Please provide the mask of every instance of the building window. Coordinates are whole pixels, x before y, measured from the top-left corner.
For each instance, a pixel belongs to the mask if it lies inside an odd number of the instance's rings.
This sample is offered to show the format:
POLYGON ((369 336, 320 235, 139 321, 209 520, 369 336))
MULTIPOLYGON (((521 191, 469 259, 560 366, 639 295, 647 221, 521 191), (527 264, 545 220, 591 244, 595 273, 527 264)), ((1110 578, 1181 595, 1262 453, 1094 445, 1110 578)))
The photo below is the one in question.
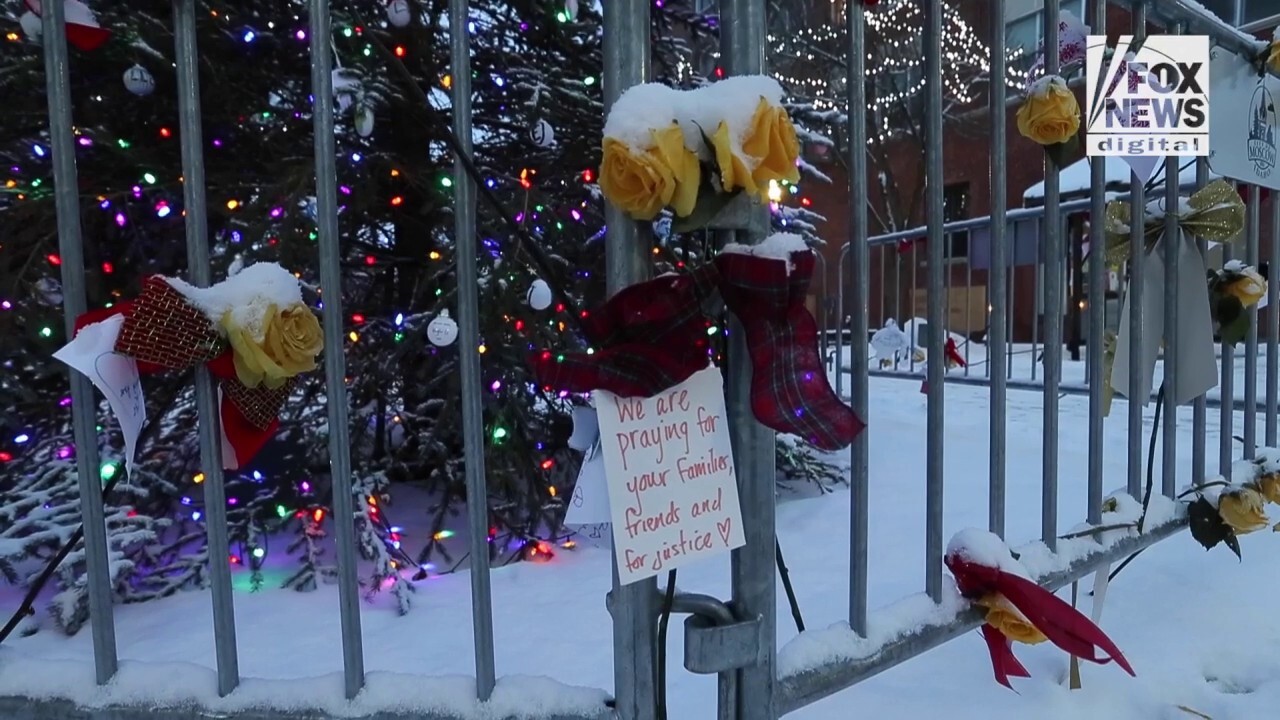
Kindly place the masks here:
MULTIPOLYGON (((1044 35, 1044 14, 1042 9, 1029 13, 1009 16, 1006 23, 1006 43, 1009 48, 1022 48, 1025 67, 1029 67, 1033 63, 1042 43, 1044 35)), ((1061 0, 1060 10, 1070 12, 1083 22, 1085 19, 1085 7, 1084 0, 1061 0)))
MULTIPOLYGON (((949 223, 969 219, 969 210, 970 202, 969 183, 963 182, 946 185, 943 190, 943 208, 944 222, 949 223)), ((956 260, 967 259, 969 255, 969 233, 966 229, 961 231, 947 233, 947 241, 945 251, 947 260, 956 260)))

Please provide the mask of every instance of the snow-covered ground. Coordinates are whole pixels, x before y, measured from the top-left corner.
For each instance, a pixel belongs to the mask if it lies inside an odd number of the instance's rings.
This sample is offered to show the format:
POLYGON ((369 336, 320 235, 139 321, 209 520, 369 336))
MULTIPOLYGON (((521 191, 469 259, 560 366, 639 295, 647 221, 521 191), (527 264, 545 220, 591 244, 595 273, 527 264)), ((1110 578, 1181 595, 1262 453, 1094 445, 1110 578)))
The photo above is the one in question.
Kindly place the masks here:
MULTIPOLYGON (((1015 648, 1034 678, 1016 682, 1017 694, 994 683, 984 642, 974 632, 787 717, 802 720, 844 720, 849 717, 966 720, 1046 720, 1093 717, 1117 720, 1190 719, 1181 704, 1217 720, 1273 717, 1280 702, 1280 627, 1272 607, 1280 591, 1280 539, 1266 532, 1243 538, 1243 564, 1222 547, 1207 553, 1182 533, 1143 553, 1110 587, 1102 625, 1138 671, 1132 679, 1113 666, 1084 665, 1082 691, 1066 690, 1067 657, 1049 646, 1015 648)), ((90 632, 67 639, 51 627, 0 646, 0 693, 69 697, 81 701, 197 701, 228 709, 248 704, 343 709, 337 590, 248 592, 246 575, 237 575, 236 610, 243 688, 226 700, 216 700, 210 597, 197 591, 153 603, 115 609, 122 671, 107 691, 94 689, 90 632)), ((528 676, 548 676, 574 687, 610 688, 612 684, 611 629, 603 598, 611 581, 607 549, 560 550, 551 562, 518 564, 493 571, 498 674, 523 677, 501 681, 497 697, 504 708, 533 710, 547 703, 599 703, 599 693, 573 690, 528 676)), ((419 583, 413 611, 400 618, 387 597, 361 606, 369 686, 356 709, 466 708, 469 704, 472 668, 469 579, 463 572, 419 583)), ((925 399, 914 382, 871 379, 870 605, 879 608, 924 588, 925 399)), ((841 493, 784 501, 778 509, 778 530, 808 627, 819 630, 844 620, 847 606, 849 494, 841 493)), ((945 537, 967 527, 985 527, 987 516, 987 392, 983 387, 947 386, 945 537)), ((1011 390, 1008 401, 1008 537, 1015 546, 1039 537, 1041 434, 1040 394, 1011 390)), ((1061 400, 1060 528, 1065 531, 1085 518, 1087 398, 1068 395, 1061 400)), ((700 720, 715 718, 715 677, 690 675, 680 667, 682 625, 673 621, 668 675, 670 718, 700 720)), ((1106 488, 1123 486, 1126 458, 1123 400, 1106 426, 1106 488)), ((724 556, 681 571, 680 588, 728 596, 728 558, 724 556)), ((1179 427, 1179 484, 1189 481, 1190 410, 1179 427)), ((779 590, 778 641, 783 647, 796 636, 779 590)), ((17 599, 9 587, 0 594, 0 608, 10 608, 17 599)), ((1209 447, 1217 447, 1216 423, 1211 423, 1209 447)))

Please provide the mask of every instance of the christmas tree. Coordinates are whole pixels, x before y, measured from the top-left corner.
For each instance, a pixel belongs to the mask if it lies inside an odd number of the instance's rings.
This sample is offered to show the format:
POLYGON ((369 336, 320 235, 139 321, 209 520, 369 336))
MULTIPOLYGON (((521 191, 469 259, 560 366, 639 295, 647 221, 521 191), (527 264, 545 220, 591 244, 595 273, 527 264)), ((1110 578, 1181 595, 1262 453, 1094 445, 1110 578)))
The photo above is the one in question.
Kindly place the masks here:
MULTIPOLYGON (((603 212, 595 177, 602 124, 600 7, 576 2, 472 2, 470 33, 475 163, 511 218, 534 236, 551 260, 554 277, 539 278, 499 214, 482 203, 479 210, 481 326, 488 499, 465 497, 456 346, 430 343, 426 328, 454 311, 451 156, 446 141, 452 84, 446 2, 334 0, 333 11, 344 323, 346 360, 360 548, 369 564, 368 592, 388 589, 407 610, 414 573, 443 572, 465 563, 451 532, 465 502, 488 502, 492 553, 498 561, 549 556, 566 536, 560 524, 580 459, 566 447, 572 398, 546 394, 531 384, 525 357, 529 347, 577 345, 565 308, 528 302, 534 282, 554 283, 584 308, 603 299, 603 212), (396 522, 409 513, 427 515, 425 536, 408 538, 396 522), (395 503, 403 489, 416 500, 395 503)), ((248 568, 252 587, 264 587, 267 555, 284 552, 293 559, 281 585, 307 591, 333 574, 325 539, 332 506, 322 373, 306 374, 291 392, 277 436, 256 459, 225 478, 233 557, 207 558, 202 521, 201 474, 190 374, 174 373, 145 378, 150 423, 143 430, 136 471, 125 476, 118 429, 102 405, 99 430, 114 584, 121 601, 145 600, 203 584, 207 562, 231 562, 248 568)), ((10 583, 25 583, 79 522, 65 369, 50 358, 64 342, 43 65, 36 25, 8 10, 0 50, 0 92, 7 102, 0 135, 4 190, 0 197, 0 403, 0 468, 11 481, 0 485, 0 571, 10 583)), ((302 4, 200 2, 197 14, 209 227, 215 281, 258 262, 277 262, 298 275, 311 306, 323 307, 318 292, 307 19, 302 4)), ((136 296, 145 276, 185 274, 184 214, 170 3, 145 0, 92 8, 112 39, 92 52, 72 50, 71 75, 89 307, 105 307, 136 296)), ((707 81, 691 60, 715 41, 715 19, 674 1, 654 9, 655 65, 665 81, 688 85, 707 81)), ((58 576, 57 620, 69 632, 85 621, 82 564, 74 552, 58 576)), ((832 469, 792 443, 779 443, 780 470, 808 479, 830 479, 832 469)), ((784 209, 780 195, 776 218, 816 232, 817 219, 784 209)), ((656 255, 672 248, 655 233, 656 255)))

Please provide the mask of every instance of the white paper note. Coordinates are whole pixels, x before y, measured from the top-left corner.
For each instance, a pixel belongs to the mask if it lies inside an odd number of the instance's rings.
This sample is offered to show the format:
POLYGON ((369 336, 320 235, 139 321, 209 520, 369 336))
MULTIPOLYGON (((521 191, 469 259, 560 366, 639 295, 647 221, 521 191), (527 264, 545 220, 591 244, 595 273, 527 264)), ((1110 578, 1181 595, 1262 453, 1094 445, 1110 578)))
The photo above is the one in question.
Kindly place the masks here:
POLYGON ((137 440, 146 418, 146 409, 136 360, 115 352, 114 347, 125 317, 117 315, 97 323, 82 328, 70 342, 54 353, 54 357, 86 376, 105 396, 120 425, 125 442, 125 460, 128 473, 133 476, 137 440))
POLYGON ((569 527, 603 524, 608 524, 611 520, 608 490, 606 485, 605 466, 597 434, 592 448, 587 451, 580 469, 573 493, 569 501, 564 524, 569 527))
POLYGON ((620 398, 606 391, 595 391, 619 579, 625 585, 745 545, 723 390, 723 378, 718 368, 710 367, 691 376, 688 380, 651 398, 620 398))

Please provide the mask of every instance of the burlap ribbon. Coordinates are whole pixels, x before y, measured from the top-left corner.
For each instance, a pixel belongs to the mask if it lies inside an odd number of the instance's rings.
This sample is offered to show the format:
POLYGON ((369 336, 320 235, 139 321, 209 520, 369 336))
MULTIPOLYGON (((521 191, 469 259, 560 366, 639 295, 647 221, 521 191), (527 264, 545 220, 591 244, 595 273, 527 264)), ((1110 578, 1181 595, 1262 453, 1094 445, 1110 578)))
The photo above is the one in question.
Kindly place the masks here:
POLYGON ((140 373, 151 373, 185 369, 204 363, 219 382, 221 427, 224 443, 224 467, 234 469, 245 466, 279 428, 278 415, 293 386, 291 379, 278 388, 248 387, 239 381, 233 364, 233 351, 208 318, 161 276, 150 276, 144 280, 142 292, 134 301, 120 303, 108 309, 91 311, 76 319, 77 330, 115 315, 123 315, 125 319, 115 345, 115 351, 136 360, 140 373))
MULTIPOLYGON (((1132 676, 1135 672, 1113 641, 1089 619, 1065 601, 1030 580, 977 561, 958 552, 949 552, 943 561, 955 578, 958 589, 963 597, 975 602, 999 594, 1015 608, 1048 640, 1071 655, 1093 663, 1104 664, 1113 661, 1132 676)), ((1029 677, 1029 673, 1013 654, 1011 640, 988 622, 982 626, 982 634, 988 646, 996 679, 1002 685, 1010 687, 1009 677, 1029 677)))
POLYGON ((817 324, 803 303, 815 266, 814 252, 808 250, 780 257, 728 252, 686 274, 664 276, 626 288, 584 317, 584 330, 594 349, 589 353, 556 353, 549 350, 534 351, 530 358, 536 380, 546 388, 579 393, 604 389, 622 397, 649 397, 684 381, 709 363, 708 329, 713 325, 702 310, 701 302, 717 291, 727 306, 743 323, 752 361, 751 406, 757 421, 777 431, 793 434, 826 451, 847 447, 866 424, 833 392, 817 350, 817 324))
MULTIPOLYGON (((1133 349, 1133 339, 1129 336, 1131 307, 1135 299, 1127 293, 1110 369, 1104 373, 1114 391, 1145 405, 1150 401, 1155 364, 1165 340, 1164 303, 1166 283, 1176 283, 1178 328, 1175 348, 1165 348, 1178 358, 1178 378, 1165 378, 1165 400, 1181 406, 1216 386, 1218 376, 1213 335, 1213 323, 1206 280, 1206 262, 1196 246, 1195 237, 1226 243, 1238 236, 1244 225, 1244 205, 1235 189, 1224 180, 1216 180, 1180 202, 1178 208, 1166 209, 1162 200, 1147 205, 1144 221, 1143 286, 1140 299, 1144 327, 1141 348, 1133 349), (1143 373, 1130 386, 1129 353, 1141 352, 1143 373), (1165 277, 1164 258, 1166 252, 1179 253, 1177 278, 1165 277), (1171 213, 1177 218, 1178 233, 1175 239, 1164 236, 1165 215, 1171 213)), ((1108 202, 1104 222, 1108 245, 1106 257, 1109 264, 1117 265, 1129 259, 1131 209, 1127 201, 1108 202)))

